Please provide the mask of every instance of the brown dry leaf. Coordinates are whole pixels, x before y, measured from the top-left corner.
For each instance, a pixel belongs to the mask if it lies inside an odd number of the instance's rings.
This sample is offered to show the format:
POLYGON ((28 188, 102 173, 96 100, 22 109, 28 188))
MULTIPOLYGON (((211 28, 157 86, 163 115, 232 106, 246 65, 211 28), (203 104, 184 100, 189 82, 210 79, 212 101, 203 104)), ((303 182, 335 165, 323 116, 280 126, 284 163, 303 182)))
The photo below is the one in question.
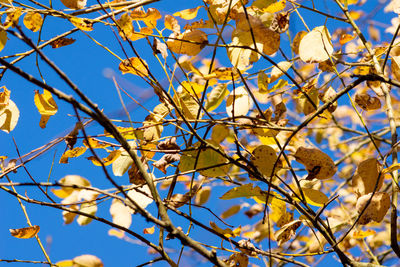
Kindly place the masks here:
MULTIPOLYGON (((367 224, 372 221, 379 223, 382 221, 390 207, 390 197, 388 193, 384 192, 376 192, 372 198, 370 203, 362 214, 358 222, 361 226, 367 224)), ((373 193, 369 193, 360 197, 357 201, 356 209, 359 214, 363 211, 364 208, 367 204, 373 193)))
POLYGON ((172 31, 177 34, 179 34, 181 30, 181 28, 176 18, 172 16, 167 14, 166 16, 165 14, 164 22, 165 28, 166 28, 172 31))
POLYGON ((249 261, 248 256, 243 253, 235 253, 231 255, 230 255, 229 259, 224 261, 226 262, 228 267, 247 267, 249 261))
POLYGON ((277 162, 278 156, 277 158, 276 152, 272 147, 265 145, 261 145, 259 146, 253 150, 252 154, 251 161, 257 168, 260 172, 262 174, 267 178, 275 176, 273 175, 282 168, 282 162, 280 161, 277 162), (276 164, 275 169, 274 170, 274 166, 276 164), (275 173, 272 173, 273 169, 275 173))
POLYGON ((71 9, 82 9, 86 6, 87 0, 61 0, 62 3, 67 7, 71 9))
POLYGON ((39 125, 42 129, 46 127, 47 122, 51 116, 55 115, 58 111, 58 107, 52 96, 52 95, 49 91, 45 90, 44 90, 43 94, 40 94, 38 90, 35 90, 34 102, 40 114, 42 115, 40 120, 39 125))
POLYGON ((13 10, 9 13, 7 13, 7 16, 3 25, 5 29, 8 29, 9 27, 13 27, 18 24, 19 18, 22 14, 22 8, 19 8, 15 7, 10 9, 9 9, 6 11, 13 10))
POLYGON ((194 56, 198 54, 208 43, 208 39, 206 34, 202 31, 197 29, 187 30, 181 34, 174 33, 170 36, 168 42, 167 40, 167 45, 172 52, 179 54, 185 54, 190 56, 194 56))
POLYGON ((143 135, 143 139, 148 142, 158 141, 161 137, 162 132, 164 127, 163 127, 161 123, 157 121, 151 120, 153 118, 150 118, 150 120, 146 120, 149 118, 145 118, 147 119, 143 122, 143 129, 144 127, 143 135))
POLYGON ((168 204, 174 207, 174 208, 178 208, 182 206, 188 202, 196 194, 199 189, 199 187, 196 183, 192 188, 191 190, 184 194, 174 194, 168 202, 168 204))
POLYGON ((72 38, 67 38, 64 37, 60 38, 50 43, 50 44, 54 49, 69 45, 75 42, 76 40, 72 38))
POLYGON ((320 26, 315 28, 310 32, 308 33, 301 39, 299 47, 299 53, 300 57, 304 62, 311 63, 316 63, 322 62, 329 59, 332 55, 334 50, 331 41, 331 37, 328 30, 325 26, 320 26))
POLYGON ((354 175, 352 178, 352 187, 354 188, 355 192, 358 196, 364 195, 373 192, 376 186, 376 191, 379 191, 383 184, 384 175, 380 173, 383 166, 374 158, 370 158, 361 162, 358 166, 354 175), (379 181, 377 180, 379 176, 379 181))
POLYGON ((69 19, 72 24, 79 29, 83 31, 92 31, 93 29, 93 24, 90 20, 83 18, 75 17, 73 17, 69 19))
POLYGON ((353 232, 352 237, 356 239, 362 239, 369 236, 377 234, 376 233, 376 231, 372 229, 369 229, 365 231, 361 230, 357 230, 353 232))
POLYGON ((372 110, 380 109, 381 107, 381 103, 378 97, 373 97, 366 93, 357 93, 355 96, 355 100, 354 100, 358 106, 367 111, 372 110))
POLYGON ((131 209, 119 200, 115 199, 114 198, 110 207, 110 213, 112 217, 112 222, 123 227, 128 228, 131 226, 132 220, 132 216, 131 209))
POLYGON ((315 148, 311 148, 299 147, 296 152, 294 156, 296 160, 305 166, 307 171, 308 171, 308 175, 307 179, 311 179, 316 178, 320 180, 332 178, 331 177, 335 174, 337 170, 333 160, 325 153, 320 150, 315 148))
POLYGON ((295 220, 286 224, 280 229, 274 233, 274 236, 278 243, 278 246, 282 246, 283 244, 289 240, 295 235, 296 231, 296 230, 302 223, 302 221, 300 220, 295 220))
POLYGON ((103 264, 101 260, 97 256, 87 254, 85 255, 78 256, 73 259, 74 265, 73 267, 103 267, 103 264))
POLYGON ((176 153, 175 154, 169 153, 164 155, 159 160, 153 163, 153 166, 157 168, 163 172, 165 175, 166 173, 166 169, 171 163, 179 161, 181 157, 181 155, 176 153))
POLYGON ((68 163, 68 159, 71 158, 79 157, 81 155, 87 150, 87 147, 83 146, 84 147, 75 147, 74 149, 65 151, 61 157, 59 163, 68 163))
POLYGON ((294 38, 292 43, 291 46, 292 49, 295 54, 299 54, 299 49, 300 43, 303 38, 307 33, 306 31, 301 31, 299 32, 298 32, 294 38))
MULTIPOLYGON (((323 103, 329 103, 335 98, 337 94, 335 90, 331 87, 329 87, 325 92, 321 99, 323 103)), ((329 107, 328 106, 328 111, 332 113, 333 112, 335 111, 338 105, 336 101, 332 103, 331 103, 329 107)))
POLYGON ((105 158, 101 159, 101 163, 95 156, 91 156, 86 159, 93 161, 91 162, 96 166, 102 166, 102 162, 104 166, 107 166, 111 164, 121 155, 121 151, 119 150, 115 150, 111 152, 110 152, 108 156, 105 158))
POLYGON ((177 16, 183 18, 181 19, 189 20, 194 19, 197 15, 199 9, 203 7, 201 6, 199 6, 194 8, 182 10, 173 14, 173 16, 177 16))
POLYGON ((35 225, 34 226, 22 228, 16 229, 9 229, 11 235, 17 238, 24 239, 32 238, 33 237, 39 232, 40 228, 39 226, 35 225))
POLYGON ((119 65, 119 70, 124 74, 129 73, 140 76, 141 77, 145 77, 149 75, 148 70, 148 66, 145 60, 141 59, 137 57, 131 57, 131 58, 123 60, 119 65))
POLYGON ((234 205, 230 207, 221 214, 221 218, 224 219, 226 219, 236 214, 240 211, 241 207, 241 205, 234 205))
POLYGON ((195 199, 196 206, 197 205, 204 205, 208 200, 210 196, 211 192, 211 187, 209 186, 203 186, 197 193, 195 199))
POLYGON ((23 20, 23 25, 24 23, 25 27, 34 32, 39 31, 39 30, 42 26, 43 22, 43 19, 40 13, 32 12, 28 12, 25 16, 23 20))
POLYGON ((154 234, 155 230, 155 225, 151 226, 153 227, 145 228, 143 231, 143 233, 146 234, 154 234))

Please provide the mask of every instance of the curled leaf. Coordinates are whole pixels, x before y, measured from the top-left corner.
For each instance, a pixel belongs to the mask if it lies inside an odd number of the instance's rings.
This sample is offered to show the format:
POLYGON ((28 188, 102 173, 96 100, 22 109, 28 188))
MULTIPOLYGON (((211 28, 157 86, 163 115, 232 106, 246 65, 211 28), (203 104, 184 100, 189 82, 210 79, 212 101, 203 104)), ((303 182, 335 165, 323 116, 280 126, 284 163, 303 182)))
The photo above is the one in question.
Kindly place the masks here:
POLYGON ((39 232, 40 228, 38 225, 34 225, 34 226, 22 228, 16 229, 9 229, 11 235, 17 238, 24 239, 32 238, 33 237, 39 232))
POLYGON ((358 166, 354 175, 352 178, 352 185, 355 191, 358 196, 368 194, 374 191, 375 187, 376 191, 380 189, 383 183, 383 177, 384 175, 380 173, 382 166, 375 158, 371 158, 361 162, 358 166), (378 180, 379 177, 379 182, 378 180))
POLYGON ((367 194, 362 196, 357 200, 356 209, 359 214, 361 214, 360 218, 358 222, 359 224, 363 225, 367 224, 372 221, 378 222, 378 223, 382 221, 390 207, 390 197, 388 193, 384 192, 376 192, 371 200, 372 193, 367 194), (361 213, 364 209, 370 199, 371 199, 370 203, 362 214, 361 213))
POLYGON ((146 62, 142 59, 135 57, 131 57, 131 58, 123 60, 119 65, 119 69, 123 74, 128 73, 129 73, 143 77, 148 76, 148 66, 146 62))
POLYGON ((311 179, 316 178, 320 180, 326 179, 330 178, 336 173, 337 169, 332 159, 325 153, 320 150, 315 148, 311 148, 299 147, 296 152, 294 156, 298 162, 302 163, 306 168, 308 172, 308 178, 306 179, 311 179))
POLYGON ((57 113, 58 109, 58 107, 52 96, 52 95, 49 91, 45 90, 44 90, 43 94, 41 94, 36 90, 35 92, 34 101, 37 108, 40 114, 42 115, 40 120, 39 125, 41 128, 45 128, 48 120, 49 118, 57 113))

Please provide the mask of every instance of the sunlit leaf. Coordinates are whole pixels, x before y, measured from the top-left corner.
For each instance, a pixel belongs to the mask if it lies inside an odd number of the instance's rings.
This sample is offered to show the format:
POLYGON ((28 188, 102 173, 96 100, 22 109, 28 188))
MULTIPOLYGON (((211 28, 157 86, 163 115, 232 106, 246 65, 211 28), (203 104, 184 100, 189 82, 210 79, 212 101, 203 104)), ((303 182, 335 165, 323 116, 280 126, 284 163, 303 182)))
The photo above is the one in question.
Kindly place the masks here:
POLYGON ((154 201, 153 200, 151 197, 151 193, 149 187, 146 185, 143 186, 136 189, 131 189, 128 193, 128 197, 132 200, 140 207, 143 209, 144 209, 150 204, 154 201))
POLYGON ((378 223, 382 221, 390 207, 390 197, 388 193, 384 192, 376 192, 372 197, 372 193, 367 194, 360 197, 357 201, 356 209, 359 214, 361 214, 360 219, 359 219, 358 223, 362 225, 368 224, 370 222, 374 221, 378 223), (362 214, 361 213, 364 209, 368 202, 370 203, 362 214))
POLYGON ((40 120, 39 125, 41 128, 45 128, 48 120, 51 116, 56 114, 58 110, 58 107, 52 96, 53 95, 49 92, 50 91, 44 90, 43 94, 41 94, 36 90, 35 92, 34 101, 37 108, 40 114, 42 115, 40 120))
POLYGON ((298 162, 302 163, 306 168, 308 172, 309 177, 308 179, 316 178, 321 180, 324 179, 328 179, 332 177, 336 173, 337 169, 332 159, 325 153, 320 150, 315 148, 311 148, 299 147, 296 152, 294 156, 298 162))
POLYGON ((128 228, 131 226, 132 220, 132 210, 119 200, 115 199, 114 198, 110 207, 110 213, 112 217, 112 222, 123 227, 128 228))
POLYGON ((310 32, 305 35, 300 41, 299 52, 300 58, 305 62, 309 63, 322 62, 329 59, 333 52, 333 47, 331 41, 331 37, 328 30, 325 26, 320 26, 315 28, 310 32))
MULTIPOLYGON (((225 176, 227 173, 230 167, 226 158, 216 151, 211 148, 201 148, 199 151, 200 143, 196 143, 193 147, 189 148, 189 150, 183 152, 180 162, 178 166, 180 171, 183 172, 199 170, 200 174, 208 177, 212 177, 225 176)), ((211 141, 209 141, 218 147, 220 147, 211 141)))
POLYGON ((39 31, 39 30, 42 26, 43 22, 43 19, 40 13, 34 12, 28 12, 25 16, 23 20, 23 25, 24 23, 25 27, 34 32, 39 31))
MULTIPOLYGON (((232 188, 221 196, 220 199, 226 200, 243 197, 248 198, 254 198, 257 202, 261 203, 265 203, 267 198, 267 194, 266 193, 261 191, 261 189, 257 186, 256 185, 253 189, 253 186, 251 183, 247 184, 232 188)), ((271 195, 271 197, 269 199, 273 197, 271 195)))
POLYGON ((283 244, 289 240, 295 235, 296 231, 296 229, 303 223, 299 220, 296 220, 286 224, 280 229, 274 233, 274 235, 278 243, 278 246, 282 246, 283 244))
POLYGON ((98 166, 102 166, 102 162, 104 166, 107 166, 111 164, 121 155, 121 151, 119 150, 115 150, 111 152, 110 153, 106 158, 101 159, 101 163, 95 156, 91 156, 87 158, 90 160, 91 160, 94 165, 98 166))
POLYGON ((181 19, 189 20, 194 19, 197 15, 199 9, 203 7, 201 6, 197 6, 199 7, 188 9, 182 10, 173 14, 173 16, 177 16, 183 18, 181 19))
POLYGON ((211 134, 211 138, 215 143, 219 143, 223 142, 230 132, 229 128, 225 125, 221 124, 216 124, 218 125, 214 126, 211 134))
POLYGON ((61 0, 62 3, 67 7, 71 9, 83 9, 86 5, 87 0, 61 0))
POLYGON ((203 186, 197 193, 196 195, 195 202, 198 205, 204 205, 209 199, 211 192, 211 187, 209 186, 203 186))
MULTIPOLYGON (((82 203, 80 207, 80 212, 82 212, 91 215, 95 215, 95 214, 97 211, 97 207, 96 202, 85 202, 87 203, 82 203)), ((77 223, 82 226, 89 224, 93 219, 89 217, 83 215, 79 215, 77 219, 77 223)))
POLYGON ((240 226, 237 228, 233 230, 229 229, 230 228, 223 229, 217 226, 214 222, 210 221, 210 225, 212 229, 221 234, 222 234, 227 237, 235 237, 240 235, 241 233, 241 228, 240 226))
POLYGON ((382 187, 384 175, 381 173, 382 165, 378 161, 378 160, 374 158, 370 158, 359 163, 357 167, 356 171, 352 178, 352 186, 354 190, 359 196, 367 194, 378 190, 382 187))
POLYGON ((302 190, 304 194, 306 202, 310 205, 321 207, 323 207, 329 200, 329 198, 323 193, 321 191, 310 188, 302 188, 302 190))
POLYGON ((225 84, 217 84, 207 96, 207 101, 206 99, 205 107, 207 111, 212 111, 218 107, 222 102, 227 95, 229 95, 229 91, 227 89, 227 85, 225 84))
MULTIPOLYGON (((7 29, 7 28, 12 27, 13 27, 18 24, 19 18, 22 14, 22 8, 21 8, 16 7, 10 10, 13 10, 9 13, 7 13, 7 16, 3 26, 7 29)), ((8 11, 11 9, 7 10, 8 11)))
POLYGON ((372 229, 369 229, 364 231, 362 230, 357 230, 353 232, 352 237, 357 239, 361 239, 372 235, 376 234, 376 231, 372 229))
POLYGON ((153 8, 148 8, 147 12, 145 12, 139 8, 137 8, 131 12, 131 18, 135 20, 142 20, 146 25, 147 26, 151 28, 155 28, 157 24, 157 20, 161 18, 162 17, 160 13, 157 9, 153 8))
MULTIPOLYGON (((121 127, 117 126, 116 128, 125 139, 139 139, 143 138, 143 132, 140 130, 135 129, 131 127, 121 127)), ((114 138, 113 135, 112 135, 105 130, 104 131, 105 137, 110 137, 114 138)))
POLYGON ((241 205, 233 205, 222 213, 221 216, 222 219, 226 219, 236 214, 240 211, 241 207, 241 205))
POLYGON ((174 32, 175 33, 179 34, 181 29, 181 28, 177 20, 172 16, 167 14, 166 16, 165 14, 164 22, 165 28, 166 28, 174 32))
POLYGON ((68 163, 68 159, 78 157, 85 153, 85 152, 87 149, 88 148, 84 146, 82 147, 75 147, 74 149, 65 151, 61 157, 59 162, 62 163, 68 163))
POLYGON ((145 228, 143 231, 143 233, 146 234, 154 234, 155 230, 155 225, 151 226, 153 227, 145 228))
POLYGON ((106 148, 110 146, 110 144, 100 140, 91 137, 87 137, 89 138, 83 140, 83 144, 87 147, 96 148, 106 148))
POLYGON ((64 37, 60 38, 50 43, 53 49, 58 48, 69 45, 75 42, 76 40, 72 38, 67 38, 64 37))
POLYGON ((34 226, 22 228, 16 229, 9 229, 11 235, 17 238, 24 239, 32 238, 33 237, 39 232, 40 228, 38 225, 34 225, 34 226))
POLYGON ((97 257, 93 255, 90 255, 86 254, 84 255, 78 256, 73 259, 74 265, 74 267, 103 267, 103 264, 101 260, 97 257))
POLYGON ((148 70, 148 66, 146 62, 142 59, 135 57, 131 57, 131 58, 123 60, 119 65, 119 70, 124 74, 129 73, 140 76, 140 77, 144 77, 149 75, 148 70))
POLYGON ((83 18, 73 17, 69 19, 72 24, 79 29, 83 31, 92 31, 93 29, 93 24, 90 20, 83 18))
POLYGON ((7 133, 11 132, 16 126, 19 118, 20 113, 19 110, 16 105, 12 100, 8 100, 8 104, 3 107, 0 106, 0 130, 2 130, 7 133))
POLYGON ((194 56, 198 54, 208 43, 208 39, 206 33, 200 30, 195 29, 193 30, 187 30, 181 34, 178 35, 174 33, 172 34, 167 42, 167 45, 172 52, 179 54, 185 54, 190 56, 194 56))
POLYGON ((278 158, 276 154, 276 152, 272 147, 265 145, 261 145, 254 149, 252 153, 251 161, 258 169, 261 173, 267 177, 272 177, 276 172, 282 168, 282 164, 279 160, 277 163, 278 158), (275 171, 272 173, 273 169, 275 171))
POLYGON ((253 102, 248 93, 245 87, 237 87, 230 93, 227 99, 226 104, 226 111, 228 116, 231 117, 243 116, 247 115, 248 111, 252 108, 253 102))

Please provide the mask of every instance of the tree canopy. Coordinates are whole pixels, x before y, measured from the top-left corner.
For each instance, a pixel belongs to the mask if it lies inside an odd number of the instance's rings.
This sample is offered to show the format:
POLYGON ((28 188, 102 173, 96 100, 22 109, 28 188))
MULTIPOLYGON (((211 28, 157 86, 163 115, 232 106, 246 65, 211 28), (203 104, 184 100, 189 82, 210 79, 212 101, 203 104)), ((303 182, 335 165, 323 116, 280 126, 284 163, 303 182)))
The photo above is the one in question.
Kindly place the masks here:
POLYGON ((0 193, 7 218, 1 225, 10 245, 0 262, 38 264, 53 266, 154 265, 189 266, 200 264, 220 266, 313 266, 324 262, 353 266, 379 266, 397 264, 400 257, 398 241, 398 138, 397 133, 400 105, 400 45, 397 37, 400 27, 400 1, 335 0, 331 1, 272 0, 219 0, 185 1, 156 0, 110 1, 63 0, 59 1, 1 0, 0 55, 0 180, 0 193), (60 253, 69 240, 93 240, 90 245, 74 241, 81 254, 60 253), (34 257, 15 246, 25 247, 30 241, 35 248, 34 257), (135 259, 116 258, 126 251, 133 251, 135 259), (51 241, 52 233, 62 232, 64 236, 51 241), (54 257, 50 248, 53 242, 57 249, 54 257), (98 250, 106 242, 107 251, 98 250))

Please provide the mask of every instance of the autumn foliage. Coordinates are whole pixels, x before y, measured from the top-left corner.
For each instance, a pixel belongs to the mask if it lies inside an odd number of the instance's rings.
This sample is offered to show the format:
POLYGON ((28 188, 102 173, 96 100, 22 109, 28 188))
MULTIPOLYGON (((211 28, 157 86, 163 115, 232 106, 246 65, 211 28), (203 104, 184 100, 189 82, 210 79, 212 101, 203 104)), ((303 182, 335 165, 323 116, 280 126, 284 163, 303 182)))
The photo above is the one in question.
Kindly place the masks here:
MULTIPOLYGON (((400 1, 334 0, 325 5, 319 1, 269 0, 219 0, 187 1, 188 9, 180 9, 170 1, 109 1, 62 0, 56 3, 1 0, 0 50, 1 80, 10 75, 33 85, 34 89, 25 95, 33 104, 27 107, 19 104, 22 100, 14 96, 16 89, 4 82, 0 90, 0 139, 13 149, 0 149, 0 192, 16 199, 29 225, 13 226, 10 232, 13 237, 21 239, 35 238, 42 251, 45 265, 103 267, 102 255, 82 254, 69 259, 53 259, 41 241, 40 221, 30 222, 27 204, 47 206, 60 217, 57 227, 74 224, 84 227, 94 221, 101 222, 109 235, 122 243, 134 238, 148 248, 148 253, 141 256, 141 262, 147 264, 158 261, 173 266, 182 265, 181 259, 194 265, 201 261, 218 266, 281 266, 285 264, 309 266, 326 261, 349 266, 376 266, 397 264, 400 257, 398 241, 398 150, 397 123, 400 107, 400 46, 397 37, 400 27, 400 1), (84 53, 77 48, 84 37, 102 51, 97 57, 112 55, 114 72, 109 76, 115 89, 104 96, 104 103, 92 100, 92 88, 79 87, 63 70, 63 63, 57 60, 57 54, 76 45, 76 53, 84 53), (54 126, 58 117, 73 120, 73 125, 65 126, 63 135, 46 143, 29 140, 29 149, 19 140, 13 139, 13 132, 61 132, 54 126), (30 169, 40 157, 47 157, 53 150, 54 158, 49 157, 49 164, 63 167, 65 175, 48 180, 44 169, 38 178, 30 174, 30 169), (123 79, 145 85, 154 96, 150 106, 123 86, 123 79), (109 114, 103 108, 112 94, 118 96, 121 111, 118 116, 109 114), (36 128, 28 129, 18 121, 26 114, 37 114, 36 128), (88 168, 95 168, 101 175, 86 178, 72 162, 88 168), (67 26, 68 30, 52 32, 46 24, 67 26), (36 67, 35 71, 25 71, 24 60, 36 67), (149 224, 141 225, 134 221, 141 216, 149 224), (138 109, 130 110, 130 102, 138 103, 138 109), (382 30, 381 24, 392 25, 382 30), (376 10, 367 16, 367 10, 376 10)), ((78 72, 86 73, 77 63, 78 72)))

